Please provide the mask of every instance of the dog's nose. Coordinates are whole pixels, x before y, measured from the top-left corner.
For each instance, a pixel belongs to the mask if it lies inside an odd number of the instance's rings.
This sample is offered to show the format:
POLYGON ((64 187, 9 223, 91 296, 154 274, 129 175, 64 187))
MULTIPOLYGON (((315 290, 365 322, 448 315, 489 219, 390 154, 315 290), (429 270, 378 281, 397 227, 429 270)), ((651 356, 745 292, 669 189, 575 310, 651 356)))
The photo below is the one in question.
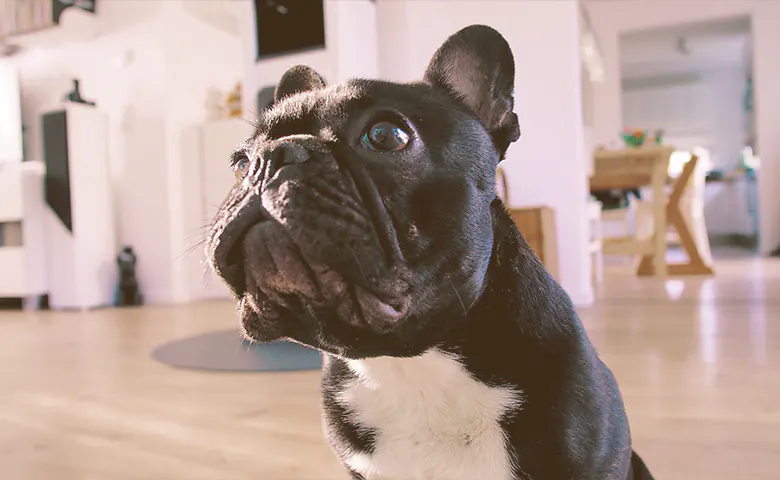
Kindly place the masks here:
POLYGON ((311 152, 300 144, 293 142, 285 142, 276 147, 269 155, 269 162, 270 170, 269 174, 272 176, 279 170, 285 166, 289 165, 305 163, 311 158, 311 152))

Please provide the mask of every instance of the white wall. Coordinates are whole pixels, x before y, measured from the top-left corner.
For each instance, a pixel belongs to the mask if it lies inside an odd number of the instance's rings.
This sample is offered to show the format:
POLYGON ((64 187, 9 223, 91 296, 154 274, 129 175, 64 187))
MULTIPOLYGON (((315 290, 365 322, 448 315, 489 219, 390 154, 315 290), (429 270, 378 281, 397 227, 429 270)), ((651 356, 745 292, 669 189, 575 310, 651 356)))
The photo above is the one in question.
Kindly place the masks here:
POLYGON ((585 0, 604 57, 606 72, 606 80, 597 86, 595 94, 596 141, 605 144, 616 139, 623 125, 622 118, 618 41, 620 33, 680 24, 726 19, 737 16, 750 16, 752 22, 757 152, 762 161, 762 168, 759 174, 760 251, 766 255, 780 244, 780 190, 776 186, 780 180, 780 64, 777 60, 776 49, 780 42, 780 2, 757 0, 709 0, 704 8, 701 0, 678 0, 674 2, 661 2, 650 0, 614 1, 585 0))
POLYGON ((18 64, 21 70, 23 121, 27 127, 26 138, 28 159, 43 160, 40 114, 61 107, 61 97, 70 90, 73 77, 81 80, 81 92, 85 98, 96 101, 98 107, 108 118, 109 151, 108 158, 112 182, 118 243, 133 245, 139 256, 138 274, 150 301, 163 300, 170 292, 170 279, 168 273, 161 273, 158 266, 170 264, 171 253, 165 240, 170 218, 166 203, 165 176, 160 173, 165 163, 164 113, 158 107, 164 100, 162 82, 150 82, 149 78, 162 78, 164 74, 163 54, 159 49, 159 36, 142 22, 131 27, 100 38, 63 43, 59 46, 36 44, 32 38, 23 53, 9 59, 18 64), (118 68, 113 61, 127 51, 132 52, 134 62, 125 68, 118 68))
POLYGON ((109 163, 115 199, 118 245, 131 244, 139 257, 138 276, 147 300, 152 303, 181 302, 196 298, 198 293, 187 287, 200 256, 185 256, 186 247, 203 233, 194 231, 206 223, 192 208, 190 185, 196 173, 187 162, 187 145, 182 145, 183 133, 187 126, 206 119, 205 98, 209 87, 229 89, 243 76, 240 39, 187 14, 182 0, 155 2, 143 0, 103 2, 98 15, 67 17, 59 29, 23 37, 24 52, 5 61, 19 65, 21 71, 23 120, 27 127, 27 149, 29 159, 41 159, 40 113, 60 107, 60 98, 71 88, 71 78, 80 78, 83 97, 96 101, 109 120, 109 163))
POLYGON ((325 26, 325 48, 263 59, 259 63, 256 59, 256 29, 253 2, 243 1, 237 4, 236 8, 240 22, 239 29, 242 42, 245 75, 244 86, 243 109, 251 118, 257 109, 257 92, 264 87, 274 85, 287 69, 298 64, 308 65, 322 75, 329 84, 341 82, 350 78, 360 77, 373 78, 377 76, 377 24, 375 14, 376 4, 370 0, 324 0, 325 26))
MULTIPOLYGON (((212 221, 198 209, 200 192, 196 188, 201 181, 190 141, 186 135, 190 128, 201 123, 207 118, 206 103, 208 89, 214 88, 227 92, 243 79, 243 70, 241 41, 238 37, 206 25, 200 20, 173 9, 155 19, 162 31, 162 48, 166 72, 165 91, 163 107, 166 113, 165 134, 166 138, 165 153, 167 172, 167 203, 173 215, 170 221, 170 249, 172 253, 172 299, 183 302, 199 298, 203 288, 205 266, 202 262, 203 247, 196 247, 204 238, 207 232, 204 227, 212 221), (196 283, 194 291, 192 282, 200 282, 200 289, 196 283)), ((220 156, 204 160, 221 166, 229 171, 230 148, 220 156)))
POLYGON ((469 24, 482 23, 494 27, 506 37, 515 55, 516 69, 516 108, 523 137, 509 149, 504 165, 510 186, 510 196, 513 206, 548 205, 556 210, 561 283, 576 304, 588 304, 593 298, 587 249, 588 227, 586 216, 587 187, 586 164, 583 157, 583 132, 581 102, 581 67, 579 47, 579 17, 578 2, 569 0, 552 1, 540 0, 514 1, 461 0, 445 3, 435 0, 377 0, 377 13, 379 32, 379 69, 381 77, 398 81, 420 79, 433 53, 448 36, 469 24))
POLYGON ((0 63, 0 96, 3 100, 0 106, 0 162, 21 162, 23 155, 21 108, 20 89, 20 75, 17 67, 9 62, 0 63))
POLYGON ((665 141, 681 149, 689 149, 695 146, 707 148, 710 152, 713 168, 728 170, 733 170, 738 167, 745 138, 745 113, 743 109, 743 101, 746 85, 746 74, 740 67, 699 73, 683 81, 654 81, 648 84, 624 87, 622 102, 623 120, 626 126, 651 130, 661 128, 665 130, 665 141))

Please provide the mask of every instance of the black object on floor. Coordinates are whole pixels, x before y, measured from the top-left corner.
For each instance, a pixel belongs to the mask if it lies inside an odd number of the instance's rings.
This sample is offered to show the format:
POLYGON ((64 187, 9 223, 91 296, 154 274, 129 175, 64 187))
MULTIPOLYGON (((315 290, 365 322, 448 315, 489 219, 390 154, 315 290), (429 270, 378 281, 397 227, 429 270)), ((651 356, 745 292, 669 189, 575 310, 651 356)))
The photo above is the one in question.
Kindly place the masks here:
POLYGON ((137 257, 131 246, 125 246, 116 258, 119 274, 119 278, 115 289, 114 300, 114 305, 118 307, 123 306, 137 306, 143 304, 143 297, 140 291, 136 275, 136 269, 137 257))
POLYGON ((292 342, 282 341, 266 343, 252 343, 244 340, 238 330, 230 330, 204 334, 167 343, 157 348, 151 354, 155 360, 173 367, 215 371, 226 371, 263 372, 286 371, 320 370, 322 362, 320 352, 292 342))

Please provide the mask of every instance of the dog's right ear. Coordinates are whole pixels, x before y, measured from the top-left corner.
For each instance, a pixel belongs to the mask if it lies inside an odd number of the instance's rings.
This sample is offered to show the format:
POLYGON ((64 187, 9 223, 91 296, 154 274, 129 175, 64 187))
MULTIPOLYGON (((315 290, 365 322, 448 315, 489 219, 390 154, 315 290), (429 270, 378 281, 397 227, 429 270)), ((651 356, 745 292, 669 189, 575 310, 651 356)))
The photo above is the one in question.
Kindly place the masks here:
POLYGON ((494 143, 502 158, 510 144, 518 139, 520 135, 517 117, 513 111, 514 105, 513 97, 515 69, 513 54, 509 45, 502 35, 492 28, 484 25, 472 25, 459 31, 446 40, 434 55, 425 73, 424 81, 437 88, 441 88, 464 102, 487 128, 493 138, 494 143))
POLYGON ((297 93, 319 89, 326 86, 324 79, 318 73, 308 66, 299 65, 289 68, 283 75, 276 86, 274 98, 274 103, 277 103, 284 98, 297 93))

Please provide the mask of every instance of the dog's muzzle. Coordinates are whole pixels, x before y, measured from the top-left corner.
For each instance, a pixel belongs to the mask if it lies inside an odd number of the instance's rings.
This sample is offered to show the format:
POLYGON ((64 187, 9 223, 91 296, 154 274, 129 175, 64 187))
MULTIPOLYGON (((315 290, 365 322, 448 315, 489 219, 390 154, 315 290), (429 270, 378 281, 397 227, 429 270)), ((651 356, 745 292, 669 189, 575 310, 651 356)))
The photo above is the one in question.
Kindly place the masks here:
POLYGON ((406 284, 399 272, 403 271, 397 240, 374 184, 363 167, 347 160, 338 160, 319 145, 309 148, 310 142, 290 140, 278 143, 253 173, 257 173, 237 187, 223 208, 212 232, 212 265, 216 273, 225 280, 237 297, 253 296, 255 305, 260 299, 287 307, 293 298, 314 309, 325 308, 334 311, 341 320, 351 324, 381 330, 390 329, 408 314, 410 305, 406 284))

